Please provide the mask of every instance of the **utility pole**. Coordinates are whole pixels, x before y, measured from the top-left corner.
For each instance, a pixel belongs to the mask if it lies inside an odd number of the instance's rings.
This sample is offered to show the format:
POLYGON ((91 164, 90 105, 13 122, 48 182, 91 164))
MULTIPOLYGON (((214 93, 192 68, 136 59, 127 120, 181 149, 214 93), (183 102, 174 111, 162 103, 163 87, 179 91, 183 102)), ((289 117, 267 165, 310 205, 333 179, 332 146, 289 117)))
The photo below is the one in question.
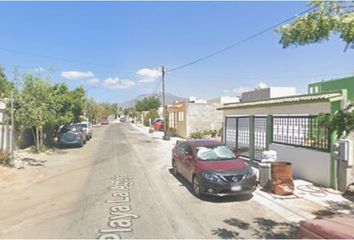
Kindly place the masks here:
POLYGON ((163 94, 162 101, 163 110, 164 126, 164 131, 163 140, 170 140, 170 137, 167 131, 167 126, 168 122, 166 121, 167 119, 167 108, 165 94, 165 69, 163 65, 162 68, 162 96, 163 94))

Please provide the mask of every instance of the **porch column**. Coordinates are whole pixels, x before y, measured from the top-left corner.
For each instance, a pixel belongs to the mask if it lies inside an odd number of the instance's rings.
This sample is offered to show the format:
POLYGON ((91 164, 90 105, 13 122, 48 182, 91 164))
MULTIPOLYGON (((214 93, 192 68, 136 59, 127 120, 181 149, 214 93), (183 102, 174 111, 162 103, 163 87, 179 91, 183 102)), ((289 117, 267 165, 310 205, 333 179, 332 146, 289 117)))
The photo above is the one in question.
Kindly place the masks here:
POLYGON ((250 161, 254 161, 255 153, 255 119, 254 115, 250 115, 249 120, 249 155, 250 161))
POLYGON ((269 146, 272 142, 273 130, 273 120, 272 115, 267 115, 266 124, 266 150, 269 150, 269 146))

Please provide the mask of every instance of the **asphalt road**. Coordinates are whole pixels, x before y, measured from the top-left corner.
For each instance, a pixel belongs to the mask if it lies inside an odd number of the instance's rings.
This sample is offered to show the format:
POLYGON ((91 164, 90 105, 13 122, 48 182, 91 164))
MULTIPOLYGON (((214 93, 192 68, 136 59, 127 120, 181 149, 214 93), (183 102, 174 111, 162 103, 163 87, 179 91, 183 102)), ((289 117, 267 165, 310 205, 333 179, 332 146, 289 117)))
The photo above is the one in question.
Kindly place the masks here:
POLYGON ((253 196, 197 199, 191 192, 190 186, 184 179, 173 176, 171 172, 171 154, 164 149, 161 143, 141 133, 127 123, 118 123, 94 129, 94 137, 85 147, 78 149, 69 149, 56 156, 51 156, 47 169, 42 169, 34 172, 30 182, 18 183, 16 188, 7 187, 0 191, 1 196, 8 196, 1 201, 2 209, 0 213, 0 238, 156 238, 283 238, 296 237, 296 228, 279 215, 255 201, 253 196))

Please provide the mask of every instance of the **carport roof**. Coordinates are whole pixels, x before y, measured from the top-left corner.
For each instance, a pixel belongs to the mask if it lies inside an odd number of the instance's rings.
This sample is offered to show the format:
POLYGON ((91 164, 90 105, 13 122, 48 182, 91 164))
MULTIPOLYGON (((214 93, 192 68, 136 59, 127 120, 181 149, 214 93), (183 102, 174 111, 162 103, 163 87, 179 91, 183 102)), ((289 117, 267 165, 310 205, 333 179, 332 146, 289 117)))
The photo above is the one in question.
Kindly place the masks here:
POLYGON ((294 104, 298 103, 315 102, 321 102, 329 100, 329 99, 342 96, 342 93, 338 92, 330 92, 326 93, 312 94, 299 95, 284 97, 267 99, 265 100, 249 101, 245 102, 231 103, 224 104, 223 106, 218 108, 218 110, 222 110, 240 108, 259 106, 268 105, 276 105, 294 103, 294 104))

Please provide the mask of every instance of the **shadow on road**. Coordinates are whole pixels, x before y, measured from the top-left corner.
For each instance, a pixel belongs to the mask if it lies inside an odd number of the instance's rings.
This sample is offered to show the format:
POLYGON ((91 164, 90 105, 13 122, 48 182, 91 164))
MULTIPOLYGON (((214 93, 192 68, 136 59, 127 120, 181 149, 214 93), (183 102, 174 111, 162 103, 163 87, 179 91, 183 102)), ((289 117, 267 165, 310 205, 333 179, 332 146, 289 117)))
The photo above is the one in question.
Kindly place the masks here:
MULTIPOLYGON (((225 219, 223 222, 233 227, 236 227, 241 230, 246 230, 251 233, 254 238, 271 239, 292 239, 297 238, 298 227, 292 224, 285 222, 279 222, 261 217, 258 217, 253 220, 252 224, 246 222, 242 220, 235 218, 225 219)), ((212 234, 224 239, 231 239, 229 238, 238 239, 243 239, 239 232, 230 229, 224 228, 219 228, 211 230, 212 234)))
MULTIPOLYGON (((204 201, 216 203, 235 202, 246 201, 250 200, 253 196, 252 194, 247 194, 249 195, 231 196, 226 196, 222 197, 214 196, 207 196, 205 195, 200 198, 200 199, 204 201)), ((169 171, 172 176, 173 176, 179 181, 180 185, 180 186, 185 187, 193 196, 194 194, 193 188, 192 186, 183 176, 179 175, 175 176, 173 173, 173 169, 171 168, 170 167, 169 171)))
POLYGON ((316 217, 316 218, 331 217, 339 215, 344 214, 354 215, 354 204, 350 202, 342 202, 330 201, 326 201, 326 202, 329 206, 323 209, 313 212, 311 213, 317 216, 316 217))

